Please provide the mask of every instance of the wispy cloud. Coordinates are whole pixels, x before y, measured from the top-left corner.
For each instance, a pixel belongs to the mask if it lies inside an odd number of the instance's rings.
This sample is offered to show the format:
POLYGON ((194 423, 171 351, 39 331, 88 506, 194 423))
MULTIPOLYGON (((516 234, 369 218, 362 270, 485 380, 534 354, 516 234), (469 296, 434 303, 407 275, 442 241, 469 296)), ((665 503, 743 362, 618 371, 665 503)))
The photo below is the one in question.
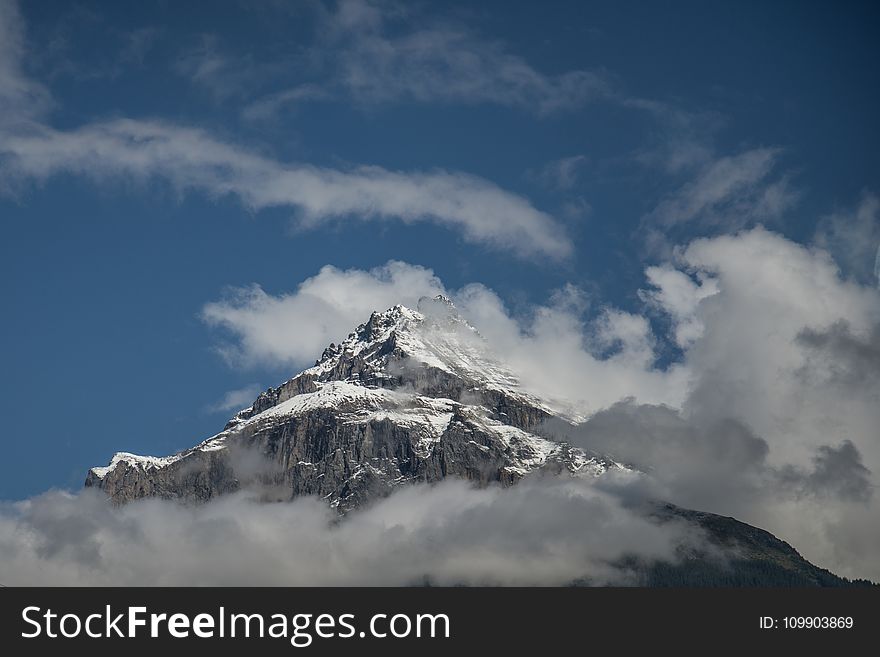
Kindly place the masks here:
POLYGON ((540 168, 527 174, 530 179, 547 188, 562 191, 567 191, 573 188, 577 182, 581 167, 587 163, 586 155, 579 154, 550 161, 540 168))
POLYGON ((770 180, 781 151, 775 148, 758 148, 732 156, 727 156, 714 159, 704 166, 697 176, 660 202, 648 217, 651 221, 667 227, 700 219, 713 223, 724 223, 727 228, 738 228, 730 221, 741 224, 750 220, 776 217, 791 206, 795 196, 785 178, 770 180))
POLYGON ((671 175, 692 172, 706 166, 716 157, 712 145, 712 137, 723 121, 716 113, 685 108, 666 102, 645 98, 621 96, 618 101, 626 108, 643 112, 652 118, 658 129, 647 137, 647 142, 634 153, 635 160, 644 165, 671 175))
POLYGON ((206 410, 213 413, 226 413, 232 411, 236 411, 250 406, 262 389, 258 384, 254 383, 241 388, 226 392, 221 399, 214 403, 209 405, 206 410))
POLYGON ((173 65, 174 72, 190 81, 202 90, 206 91, 217 101, 224 101, 234 98, 239 100, 252 97, 263 83, 282 68, 282 62, 257 62, 251 53, 240 53, 233 56, 223 48, 219 38, 212 34, 204 34, 198 39, 196 44, 183 51, 173 65))
POLYGON ((822 218, 818 225, 815 237, 816 243, 833 253, 840 264, 850 274, 863 281, 873 280, 880 286, 880 199, 874 194, 865 192, 857 206, 850 210, 840 210, 822 218))
POLYGON ((285 109, 289 110, 303 103, 318 100, 326 100, 332 98, 332 94, 317 84, 304 83, 296 87, 266 95, 246 105, 242 112, 242 118, 248 121, 270 121, 278 117, 285 109))
POLYGON ((0 129, 9 129, 17 124, 41 117, 50 104, 51 98, 45 87, 27 77, 23 68, 27 49, 25 27, 16 3, 9 1, 0 2, 0 107, 0 129))
POLYGON ((201 130, 158 121, 122 119, 93 123, 65 131, 33 120, 48 94, 26 77, 20 67, 24 48, 21 22, 13 4, 5 1, 0 7, 0 34, 5 35, 0 71, 0 92, 8 107, 1 122, 0 165, 7 188, 31 180, 43 181, 56 173, 73 173, 100 182, 123 178, 164 180, 178 190, 193 190, 215 198, 231 194, 252 210, 287 206, 296 212, 299 227, 312 228, 328 221, 398 220, 404 223, 430 222, 458 231, 467 241, 509 251, 524 258, 548 257, 562 260, 570 255, 573 247, 559 223, 521 196, 509 192, 482 178, 455 171, 394 171, 376 166, 355 166, 345 170, 283 162, 218 139, 201 130))
POLYGON ((214 139, 202 131, 164 123, 123 119, 93 124, 66 132, 42 126, 27 133, 8 135, 0 146, 3 172, 10 178, 44 180, 57 172, 75 173, 99 182, 126 177, 164 180, 177 189, 202 192, 215 198, 231 194, 253 211, 271 207, 289 207, 297 211, 297 225, 308 229, 333 220, 362 221, 395 219, 407 224, 426 221, 457 230, 467 241, 506 250, 525 258, 544 256, 562 260, 570 255, 573 247, 561 227, 551 216, 534 208, 527 199, 504 190, 484 179, 459 172, 436 171, 418 172, 391 171, 377 166, 362 166, 344 170, 284 163, 214 139))
MULTIPOLYGON (((312 58, 324 72, 323 93, 347 97, 368 106, 393 102, 492 104, 517 108, 540 115, 572 110, 610 94, 609 85, 602 74, 588 70, 573 70, 558 74, 543 73, 520 56, 510 52, 504 43, 487 38, 462 23, 435 20, 411 6, 389 2, 383 3, 366 0, 343 0, 330 8, 319 6, 318 44, 313 49, 312 58)), ((302 87, 299 83, 256 102, 262 118, 286 105, 278 99, 292 99, 302 87)))
POLYGON ((44 27, 40 34, 40 48, 30 53, 28 61, 32 68, 41 72, 46 81, 54 81, 60 78, 68 78, 76 82, 103 80, 115 80, 135 69, 143 68, 159 43, 167 36, 166 28, 154 25, 144 25, 132 29, 120 27, 110 22, 95 6, 69 2, 56 13, 54 24, 49 28, 44 27), (100 42, 101 49, 77 49, 74 44, 84 42, 100 42))

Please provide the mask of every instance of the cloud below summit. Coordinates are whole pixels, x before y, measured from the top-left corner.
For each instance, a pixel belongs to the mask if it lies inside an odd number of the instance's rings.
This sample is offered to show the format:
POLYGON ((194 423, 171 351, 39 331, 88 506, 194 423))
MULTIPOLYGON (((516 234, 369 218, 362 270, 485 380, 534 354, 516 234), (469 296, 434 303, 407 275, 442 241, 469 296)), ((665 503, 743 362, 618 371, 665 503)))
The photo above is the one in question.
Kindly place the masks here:
POLYGON ((587 482, 546 480, 522 484, 509 490, 498 487, 477 490, 460 481, 446 481, 434 486, 409 486, 343 520, 318 499, 300 499, 289 503, 261 504, 242 492, 195 508, 157 499, 137 501, 116 510, 92 490, 73 495, 51 492, 20 503, 0 505, 0 576, 6 585, 231 585, 270 586, 421 585, 427 581, 441 585, 564 585, 584 576, 596 584, 632 584, 631 573, 615 564, 623 554, 646 560, 674 560, 677 544, 701 545, 701 534, 691 527, 674 522, 661 525, 629 509, 618 495, 587 482))

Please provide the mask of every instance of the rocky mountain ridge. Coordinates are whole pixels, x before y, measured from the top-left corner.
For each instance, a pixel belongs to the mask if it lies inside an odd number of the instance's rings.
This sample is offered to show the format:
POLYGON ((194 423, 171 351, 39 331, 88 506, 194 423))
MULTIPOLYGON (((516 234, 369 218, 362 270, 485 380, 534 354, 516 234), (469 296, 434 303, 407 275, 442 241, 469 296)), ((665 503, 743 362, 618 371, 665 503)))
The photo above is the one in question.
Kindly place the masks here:
POLYGON ((447 298, 422 299, 416 311, 400 305, 374 314, 339 344, 331 343, 314 365, 279 386, 262 392, 252 405, 236 414, 220 432, 191 449, 165 458, 116 453, 108 466, 90 469, 85 484, 102 489, 117 504, 148 496, 199 502, 245 487, 261 486, 269 499, 287 499, 301 495, 318 495, 343 512, 409 483, 437 481, 451 475, 483 484, 509 485, 534 472, 596 477, 610 468, 624 468, 609 459, 542 438, 533 431, 554 412, 541 401, 521 391, 517 379, 490 355, 482 336, 460 316, 447 298))

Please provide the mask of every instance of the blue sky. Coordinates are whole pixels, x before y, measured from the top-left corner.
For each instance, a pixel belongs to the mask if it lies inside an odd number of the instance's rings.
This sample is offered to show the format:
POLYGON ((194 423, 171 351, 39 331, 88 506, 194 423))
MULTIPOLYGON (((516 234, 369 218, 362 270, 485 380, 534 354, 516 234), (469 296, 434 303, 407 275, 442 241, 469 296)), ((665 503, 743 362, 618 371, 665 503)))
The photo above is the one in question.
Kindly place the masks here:
MULTIPOLYGON (((268 295, 289 294, 324 267, 369 271, 395 259, 431 270, 449 291, 477 282, 497 294, 512 318, 527 318, 563 290, 577 289, 584 323, 606 306, 641 313, 646 267, 673 259, 675 245, 762 225, 798 243, 826 245, 846 276, 865 285, 874 281, 877 192, 880 188, 880 79, 877 11, 867 3, 742 2, 406 3, 233 2, 199 3, 6 2, 0 11, 0 201, 5 235, 0 245, 2 403, 4 458, 0 464, 0 499, 20 499, 52 487, 78 488, 90 466, 105 463, 116 450, 162 454, 185 448, 221 429, 231 412, 222 401, 232 391, 251 393, 286 379, 321 353, 311 347, 348 333, 339 313, 300 349, 275 359, 246 344, 250 334, 228 318, 254 283, 268 295), (854 250, 828 226, 850 224, 864 228, 854 250), (225 303, 212 323, 205 304, 225 303)), ((680 353, 655 316, 659 338, 654 367, 665 369, 680 353)))

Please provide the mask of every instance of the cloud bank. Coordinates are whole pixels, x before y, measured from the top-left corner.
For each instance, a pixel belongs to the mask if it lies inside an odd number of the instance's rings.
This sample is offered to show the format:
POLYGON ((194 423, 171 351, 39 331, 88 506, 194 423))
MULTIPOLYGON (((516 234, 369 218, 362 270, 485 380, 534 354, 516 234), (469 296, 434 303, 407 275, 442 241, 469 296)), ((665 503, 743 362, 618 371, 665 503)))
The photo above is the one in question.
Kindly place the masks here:
POLYGON ((676 545, 701 546, 701 535, 690 526, 674 522, 661 525, 629 509, 619 497, 587 482, 548 480, 510 488, 474 489, 457 480, 436 485, 407 487, 367 509, 338 520, 338 516, 316 498, 285 503, 266 504, 250 499, 246 493, 230 495, 196 508, 158 500, 144 500, 116 509, 92 490, 71 495, 54 491, 24 502, 0 506, 0 575, 5 585, 313 585, 317 586, 442 584, 562 585, 587 576, 594 583, 632 583, 632 573, 614 564, 625 554, 637 559, 674 561, 676 545))

